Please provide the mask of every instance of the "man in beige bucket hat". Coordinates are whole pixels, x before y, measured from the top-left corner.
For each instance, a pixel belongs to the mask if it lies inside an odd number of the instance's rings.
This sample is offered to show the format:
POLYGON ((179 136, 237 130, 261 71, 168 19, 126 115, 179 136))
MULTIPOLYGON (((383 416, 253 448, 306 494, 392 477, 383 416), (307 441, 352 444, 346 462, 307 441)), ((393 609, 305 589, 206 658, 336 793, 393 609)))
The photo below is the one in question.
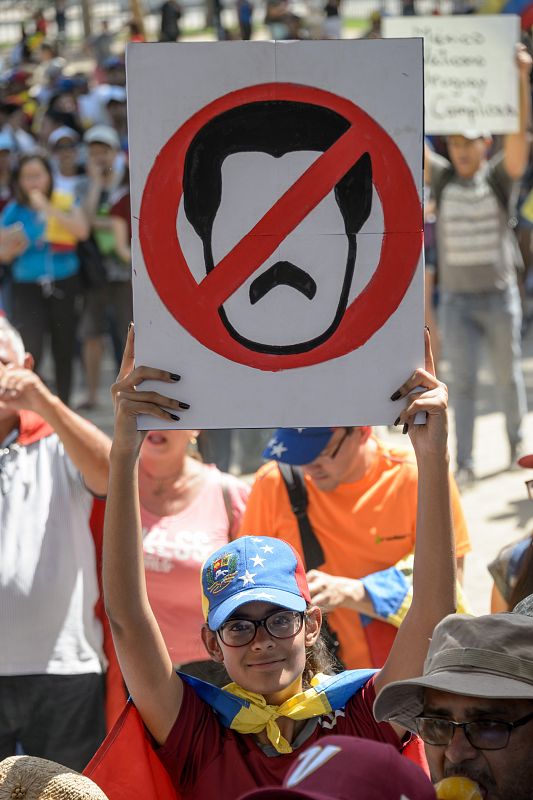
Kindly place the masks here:
POLYGON ((392 683, 386 686, 375 700, 374 713, 377 721, 390 720, 420 735, 423 740, 433 782, 452 776, 465 776, 478 783, 485 800, 530 800, 533 793, 533 618, 522 613, 505 613, 476 617, 449 615, 435 628, 421 677, 392 683))

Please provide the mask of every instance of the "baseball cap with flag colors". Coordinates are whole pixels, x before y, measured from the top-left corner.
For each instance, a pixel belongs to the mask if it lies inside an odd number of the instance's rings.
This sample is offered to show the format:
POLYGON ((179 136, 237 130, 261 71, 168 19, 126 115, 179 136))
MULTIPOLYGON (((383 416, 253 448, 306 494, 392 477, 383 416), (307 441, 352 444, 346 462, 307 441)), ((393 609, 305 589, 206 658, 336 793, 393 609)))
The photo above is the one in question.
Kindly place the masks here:
POLYGON ((334 432, 332 427, 324 428, 281 428, 277 430, 269 441, 262 455, 266 459, 272 459, 293 465, 303 465, 312 462, 328 444, 334 432))
POLYGON ((202 604, 205 618, 210 628, 215 631, 242 605, 255 601, 271 603, 293 611, 304 611, 311 601, 304 568, 299 555, 293 547, 282 540, 268 537, 244 536, 221 547, 208 557, 203 565, 201 575, 202 604))
POLYGON ((421 768, 400 753, 391 745, 350 736, 332 735, 324 737, 301 753, 288 772, 281 787, 258 789, 243 794, 238 800, 435 800, 436 794, 431 782, 421 768))

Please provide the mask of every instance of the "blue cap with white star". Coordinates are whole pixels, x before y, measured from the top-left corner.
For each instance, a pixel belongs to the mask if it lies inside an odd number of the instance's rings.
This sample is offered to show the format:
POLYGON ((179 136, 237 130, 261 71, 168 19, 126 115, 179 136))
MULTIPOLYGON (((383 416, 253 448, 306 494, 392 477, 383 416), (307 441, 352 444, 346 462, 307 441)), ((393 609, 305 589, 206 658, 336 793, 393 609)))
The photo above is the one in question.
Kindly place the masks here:
POLYGON ((303 465, 312 462, 328 444, 333 434, 333 428, 282 428, 278 429, 268 443, 263 453, 263 458, 270 460, 272 459, 293 465, 303 465))
POLYGON ((205 618, 211 630, 216 630, 242 605, 255 601, 271 603, 293 611, 303 611, 311 600, 304 567, 296 549, 282 540, 269 537, 244 536, 225 545, 210 555, 203 565, 201 575, 202 603, 205 618))

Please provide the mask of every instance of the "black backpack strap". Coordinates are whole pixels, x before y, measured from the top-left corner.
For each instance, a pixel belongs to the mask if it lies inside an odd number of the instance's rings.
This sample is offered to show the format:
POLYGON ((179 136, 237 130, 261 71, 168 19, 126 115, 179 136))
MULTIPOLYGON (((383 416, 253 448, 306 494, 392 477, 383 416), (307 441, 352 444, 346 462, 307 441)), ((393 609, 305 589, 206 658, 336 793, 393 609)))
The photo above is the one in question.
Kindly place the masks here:
MULTIPOLYGON (((306 571, 320 568, 324 563, 325 558, 321 545, 314 532, 307 513, 308 495, 302 470, 294 466, 278 462, 278 467, 284 481, 288 494, 292 510, 296 517, 299 528, 306 571)), ((328 650, 333 658, 336 672, 342 671, 345 667, 338 654, 340 644, 336 632, 330 628, 326 617, 324 615, 322 625, 322 636, 328 650)))
POLYGON ((286 486, 292 510, 297 519, 302 545, 304 559, 306 570, 317 569, 323 565, 325 560, 322 547, 313 530, 307 513, 308 497, 302 470, 294 466, 278 462, 278 467, 286 486))

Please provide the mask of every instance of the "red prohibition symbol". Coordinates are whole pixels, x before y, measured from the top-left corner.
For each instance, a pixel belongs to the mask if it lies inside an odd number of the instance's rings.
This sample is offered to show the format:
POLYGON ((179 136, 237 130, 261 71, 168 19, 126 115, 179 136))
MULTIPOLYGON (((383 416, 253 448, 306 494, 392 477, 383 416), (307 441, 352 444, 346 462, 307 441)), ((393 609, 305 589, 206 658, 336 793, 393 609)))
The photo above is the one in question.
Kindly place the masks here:
POLYGON ((309 366, 348 354, 368 341, 386 322, 399 306, 415 273, 422 246, 422 216, 420 199, 411 173, 400 150, 385 130, 363 110, 347 99, 315 87, 284 83, 266 83, 231 92, 210 103, 187 120, 166 143, 158 155, 148 176, 142 197, 139 226, 141 248, 149 276, 161 300, 176 320, 195 338, 209 349, 230 360, 258 369, 272 371, 309 366), (347 308, 339 325, 331 337, 308 352, 285 354, 262 353, 251 350, 231 336, 221 320, 218 309, 264 262, 284 239, 335 186, 364 152, 369 152, 372 164, 373 183, 381 202, 384 216, 384 232, 378 265, 366 286, 347 308), (283 100, 322 106, 339 113, 351 126, 314 162, 261 219, 199 283, 195 280, 184 257, 177 233, 176 221, 183 190, 184 162, 190 143, 201 128, 219 114, 245 104, 271 100, 283 100))

